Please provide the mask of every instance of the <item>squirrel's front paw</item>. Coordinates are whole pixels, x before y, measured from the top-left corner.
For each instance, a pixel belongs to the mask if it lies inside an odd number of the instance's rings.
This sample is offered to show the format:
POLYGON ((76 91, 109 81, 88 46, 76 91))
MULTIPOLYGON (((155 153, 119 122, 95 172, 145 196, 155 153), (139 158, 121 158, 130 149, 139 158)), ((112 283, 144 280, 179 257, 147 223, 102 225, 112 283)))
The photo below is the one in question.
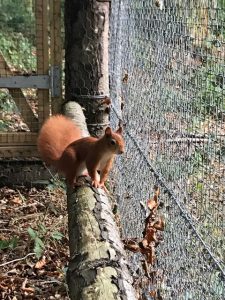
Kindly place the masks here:
POLYGON ((100 182, 96 180, 92 181, 92 183, 93 187, 98 188, 102 188, 106 193, 110 193, 109 192, 105 186, 105 184, 100 182))
POLYGON ((104 184, 105 183, 102 183, 97 180, 93 180, 92 183, 93 187, 97 188, 101 188, 105 190, 106 188, 104 184))
POLYGON ((92 186, 96 188, 100 188, 100 182, 97 180, 93 180, 92 182, 92 186))

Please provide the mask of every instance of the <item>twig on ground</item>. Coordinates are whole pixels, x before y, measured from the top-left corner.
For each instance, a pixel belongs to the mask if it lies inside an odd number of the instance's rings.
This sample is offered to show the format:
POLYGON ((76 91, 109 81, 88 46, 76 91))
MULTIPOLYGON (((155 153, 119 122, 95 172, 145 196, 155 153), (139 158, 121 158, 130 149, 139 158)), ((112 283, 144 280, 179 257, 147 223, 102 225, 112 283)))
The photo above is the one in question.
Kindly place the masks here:
POLYGON ((35 253, 28 253, 27 255, 21 258, 15 259, 11 261, 6 262, 2 264, 0 264, 0 267, 13 263, 19 261, 26 259, 27 257, 35 255, 35 253))

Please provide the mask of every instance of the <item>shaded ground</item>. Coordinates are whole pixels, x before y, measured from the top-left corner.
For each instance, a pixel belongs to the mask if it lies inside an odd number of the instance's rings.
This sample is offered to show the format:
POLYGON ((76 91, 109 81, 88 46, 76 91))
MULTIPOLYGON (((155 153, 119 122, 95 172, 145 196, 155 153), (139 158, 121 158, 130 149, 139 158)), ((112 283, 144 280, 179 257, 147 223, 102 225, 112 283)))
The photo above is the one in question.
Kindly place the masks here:
POLYGON ((0 189, 0 293, 0 299, 69 299, 67 292, 65 281, 65 273, 69 255, 67 233, 67 219, 65 193, 58 183, 50 185, 45 190, 39 190, 35 188, 28 189, 24 188, 10 189, 6 187, 0 189))

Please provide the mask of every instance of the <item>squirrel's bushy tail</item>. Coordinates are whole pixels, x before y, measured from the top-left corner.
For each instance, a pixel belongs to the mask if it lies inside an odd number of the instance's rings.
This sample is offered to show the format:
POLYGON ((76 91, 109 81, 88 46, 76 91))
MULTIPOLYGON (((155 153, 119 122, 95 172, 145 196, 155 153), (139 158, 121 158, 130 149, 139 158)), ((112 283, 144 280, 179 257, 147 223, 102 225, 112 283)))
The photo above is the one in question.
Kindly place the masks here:
POLYGON ((76 140, 81 138, 81 133, 80 129, 76 126, 72 120, 62 115, 56 115, 48 118, 45 122, 40 130, 37 142, 38 150, 43 160, 49 165, 54 165, 60 158, 63 152, 68 145, 76 140))

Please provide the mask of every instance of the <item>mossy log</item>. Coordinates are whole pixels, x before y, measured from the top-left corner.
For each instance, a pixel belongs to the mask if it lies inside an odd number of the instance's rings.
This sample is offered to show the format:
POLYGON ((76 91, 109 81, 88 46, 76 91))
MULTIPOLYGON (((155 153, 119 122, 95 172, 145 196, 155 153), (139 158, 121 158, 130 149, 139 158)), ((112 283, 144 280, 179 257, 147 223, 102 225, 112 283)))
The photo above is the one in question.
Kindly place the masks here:
POLYGON ((136 299, 134 290, 132 286, 132 279, 129 273, 129 268, 125 256, 123 245, 120 239, 120 235, 113 216, 110 203, 108 198, 102 190, 92 188, 88 182, 73 190, 68 187, 68 208, 69 230, 69 243, 71 259, 69 265, 67 275, 67 280, 69 288, 69 293, 72 300, 93 300, 136 299))

